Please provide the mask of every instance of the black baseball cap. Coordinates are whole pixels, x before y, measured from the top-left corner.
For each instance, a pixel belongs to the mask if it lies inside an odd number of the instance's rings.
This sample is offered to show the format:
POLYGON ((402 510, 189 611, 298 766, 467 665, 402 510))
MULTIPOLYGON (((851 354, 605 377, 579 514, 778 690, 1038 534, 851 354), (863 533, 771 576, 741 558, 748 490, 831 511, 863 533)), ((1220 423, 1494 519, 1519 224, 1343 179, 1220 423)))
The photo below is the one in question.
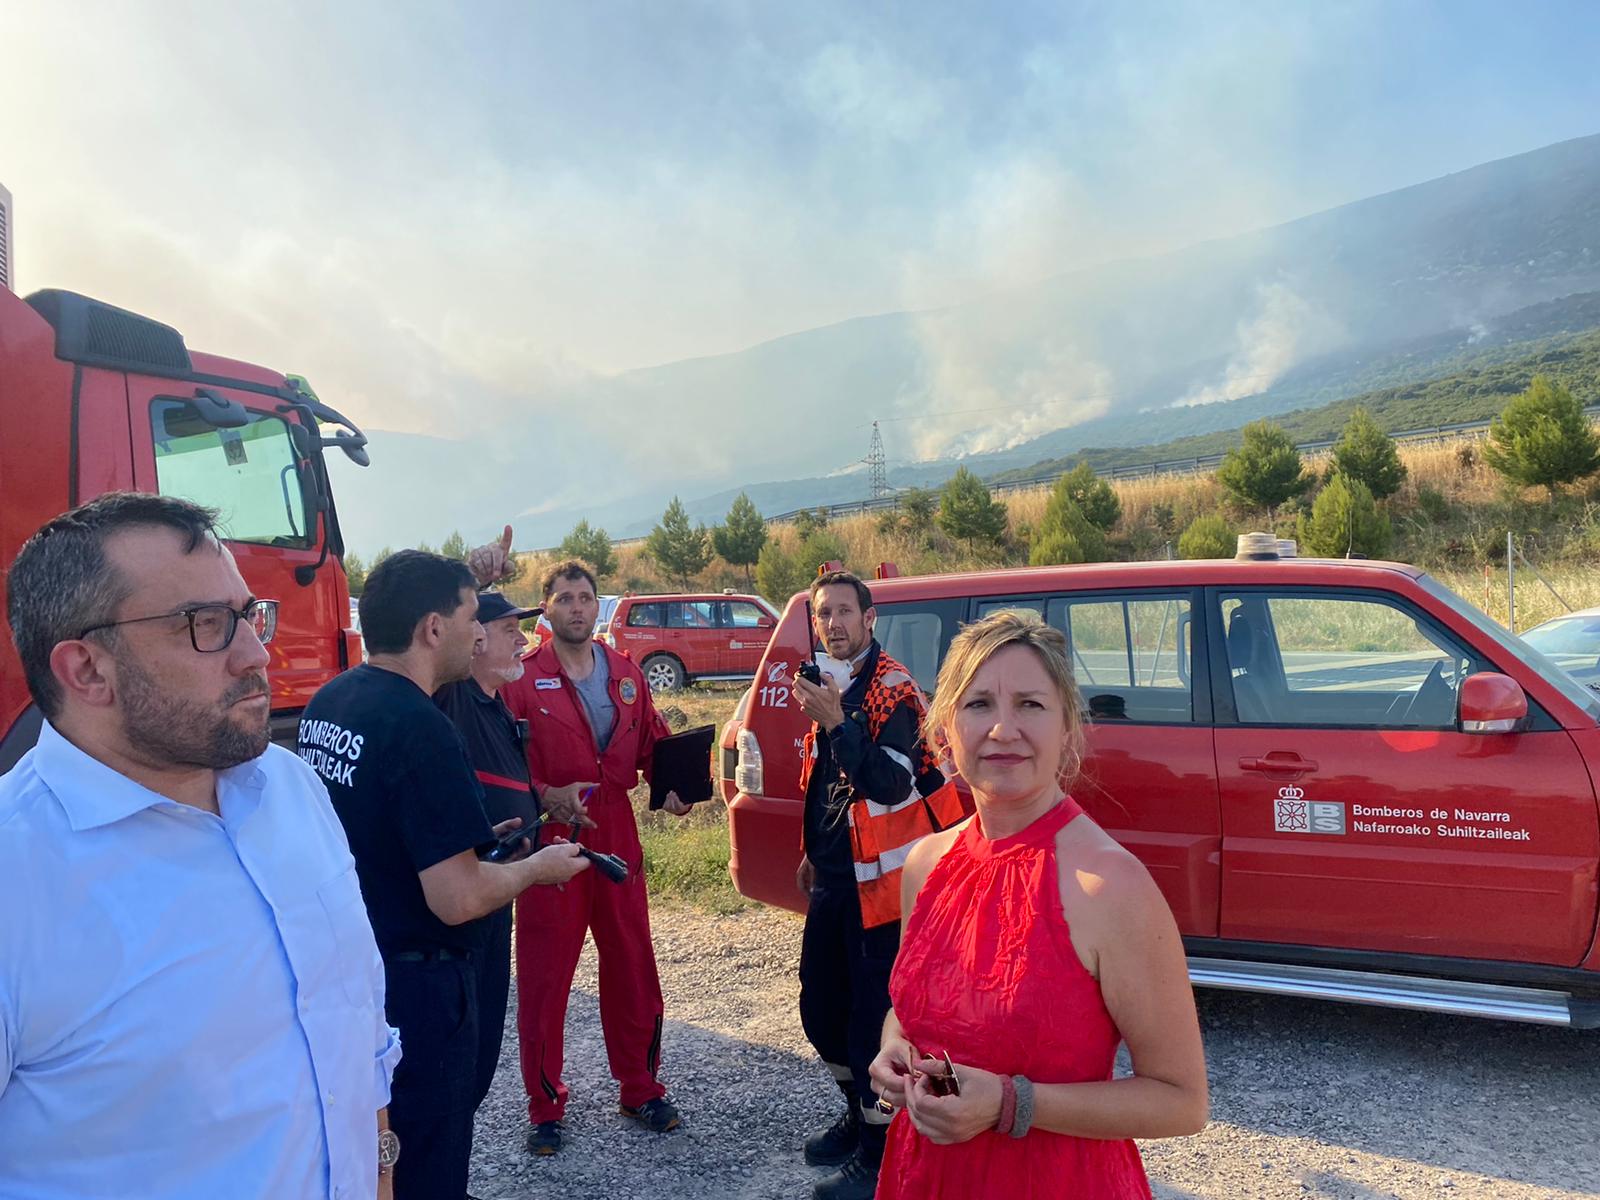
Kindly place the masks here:
POLYGON ((514 605, 501 593, 491 591, 478 593, 478 605, 475 619, 481 625, 510 616, 514 616, 520 619, 541 615, 544 611, 543 607, 521 608, 514 605))

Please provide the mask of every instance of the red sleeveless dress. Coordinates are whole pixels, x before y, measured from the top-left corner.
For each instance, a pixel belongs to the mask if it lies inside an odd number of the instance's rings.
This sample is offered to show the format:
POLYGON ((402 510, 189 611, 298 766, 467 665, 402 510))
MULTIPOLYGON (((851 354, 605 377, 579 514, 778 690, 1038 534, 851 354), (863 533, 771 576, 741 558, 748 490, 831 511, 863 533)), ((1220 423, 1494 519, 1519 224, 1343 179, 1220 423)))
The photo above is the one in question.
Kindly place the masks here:
MULTIPOLYGON (((941 1054, 998 1074, 1023 1074, 1037 1084, 1109 1080, 1121 1036, 1104 1005, 1097 982, 1076 956, 1061 903, 1054 838, 1082 809, 1069 797, 1015 836, 990 842, 973 819, 929 874, 908 924, 889 987, 894 1010, 910 1042, 922 1053, 941 1054)), ((1020 1140, 988 1130, 959 1145, 936 1145, 917 1133, 907 1113, 899 1112, 892 1122, 876 1195, 879 1200, 970 1200, 979 1196, 1021 1200, 1068 1197, 1086 1200, 1149 1200, 1151 1193, 1135 1143, 1075 1137, 1035 1129, 1020 1140)))

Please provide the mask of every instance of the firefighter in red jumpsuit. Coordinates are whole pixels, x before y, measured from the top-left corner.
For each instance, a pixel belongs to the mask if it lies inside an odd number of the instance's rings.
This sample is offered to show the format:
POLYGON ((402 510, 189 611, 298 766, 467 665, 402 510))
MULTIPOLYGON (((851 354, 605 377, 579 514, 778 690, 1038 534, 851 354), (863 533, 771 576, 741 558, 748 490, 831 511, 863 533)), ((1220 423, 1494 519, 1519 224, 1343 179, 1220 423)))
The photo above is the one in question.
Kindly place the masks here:
MULTIPOLYGON (((592 637, 599 609, 593 575, 583 563, 571 561, 555 566, 544 582, 544 606, 554 635, 526 660, 526 673, 499 693, 514 716, 527 721, 529 776, 544 808, 557 815, 586 809, 580 840, 591 848, 620 856, 630 868, 627 880, 617 885, 597 872, 584 872, 559 891, 547 888, 517 897, 515 932, 520 1060, 529 1102, 528 1150, 538 1155, 559 1151, 568 1090, 562 1079, 564 1024, 570 988, 586 931, 592 929, 599 958, 599 1002, 610 1070, 619 1085, 621 1112, 662 1133, 678 1126, 680 1117, 658 1075, 664 1008, 649 926, 641 845, 629 797, 642 769, 648 775, 656 740, 668 734, 638 666, 592 637)), ((689 808, 670 793, 665 808, 681 817, 689 808)))

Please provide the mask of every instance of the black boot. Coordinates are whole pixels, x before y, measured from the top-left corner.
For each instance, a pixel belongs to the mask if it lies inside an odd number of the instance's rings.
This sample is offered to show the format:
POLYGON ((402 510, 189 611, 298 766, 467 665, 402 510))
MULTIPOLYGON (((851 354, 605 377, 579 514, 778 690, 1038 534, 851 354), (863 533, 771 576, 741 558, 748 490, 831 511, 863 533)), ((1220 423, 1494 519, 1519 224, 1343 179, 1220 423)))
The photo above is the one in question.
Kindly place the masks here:
POLYGON ((859 1119, 858 1132, 859 1140, 852 1154, 846 1159, 838 1172, 823 1179, 816 1184, 813 1192, 814 1200, 872 1200, 876 1192, 880 1167, 886 1143, 887 1125, 859 1119))
POLYGON ((804 1144, 804 1161, 813 1166, 839 1166, 852 1156, 859 1142, 860 1121, 858 1100, 853 1093, 846 1096, 846 1111, 829 1127, 810 1136, 804 1144))
POLYGON ((872 1200, 876 1191, 879 1172, 879 1162, 871 1161, 858 1146, 837 1172, 824 1178, 815 1185, 813 1192, 814 1200, 872 1200))

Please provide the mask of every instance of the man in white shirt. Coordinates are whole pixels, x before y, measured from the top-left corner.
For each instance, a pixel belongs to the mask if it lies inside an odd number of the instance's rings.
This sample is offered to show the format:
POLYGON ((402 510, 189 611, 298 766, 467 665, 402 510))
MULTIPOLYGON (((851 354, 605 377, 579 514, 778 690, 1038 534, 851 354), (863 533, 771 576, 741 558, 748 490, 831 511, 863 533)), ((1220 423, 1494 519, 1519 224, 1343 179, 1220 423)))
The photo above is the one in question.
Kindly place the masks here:
POLYGON ((388 1197, 397 1151, 383 1113, 400 1044, 384 1018, 384 977, 342 830, 317 776, 297 757, 268 743, 267 643, 276 628, 276 604, 251 594, 205 509, 175 498, 113 492, 51 521, 25 544, 8 576, 8 617, 31 692, 45 719, 38 743, 0 782, 0 1126, 0 1196, 29 1200, 126 1195, 168 1200, 388 1197))

